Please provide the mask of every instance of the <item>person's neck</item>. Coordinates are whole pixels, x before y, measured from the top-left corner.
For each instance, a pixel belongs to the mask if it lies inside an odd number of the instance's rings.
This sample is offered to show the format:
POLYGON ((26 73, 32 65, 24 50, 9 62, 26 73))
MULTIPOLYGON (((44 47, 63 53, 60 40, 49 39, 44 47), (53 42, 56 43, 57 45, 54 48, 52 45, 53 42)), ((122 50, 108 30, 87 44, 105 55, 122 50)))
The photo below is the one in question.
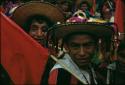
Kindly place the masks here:
POLYGON ((91 67, 88 65, 80 67, 81 70, 86 70, 84 71, 90 72, 91 67))

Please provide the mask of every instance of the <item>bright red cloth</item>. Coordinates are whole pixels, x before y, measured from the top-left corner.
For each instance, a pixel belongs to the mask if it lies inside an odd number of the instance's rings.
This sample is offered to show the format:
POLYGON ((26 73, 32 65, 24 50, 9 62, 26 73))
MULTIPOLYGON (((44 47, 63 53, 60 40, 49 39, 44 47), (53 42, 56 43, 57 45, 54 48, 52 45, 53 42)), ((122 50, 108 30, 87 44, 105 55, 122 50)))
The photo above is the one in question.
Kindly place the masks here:
MULTIPOLYGON (((42 73, 43 75, 44 67, 45 66, 48 56, 48 51, 35 41, 27 34, 17 25, 3 14, 1 12, 0 14, 0 18, 1 26, 0 30, 1 36, 1 63, 5 69, 8 73, 10 77, 13 81, 15 85, 39 85, 40 83, 42 73)), ((24 16, 26 15, 21 15, 24 16)))
POLYGON ((123 0, 115 0, 116 6, 115 15, 115 19, 114 17, 115 22, 118 26, 119 33, 120 32, 125 32, 124 22, 124 18, 123 18, 125 11, 124 13, 125 9, 124 10, 125 6, 124 8, 125 4, 121 1, 123 0))

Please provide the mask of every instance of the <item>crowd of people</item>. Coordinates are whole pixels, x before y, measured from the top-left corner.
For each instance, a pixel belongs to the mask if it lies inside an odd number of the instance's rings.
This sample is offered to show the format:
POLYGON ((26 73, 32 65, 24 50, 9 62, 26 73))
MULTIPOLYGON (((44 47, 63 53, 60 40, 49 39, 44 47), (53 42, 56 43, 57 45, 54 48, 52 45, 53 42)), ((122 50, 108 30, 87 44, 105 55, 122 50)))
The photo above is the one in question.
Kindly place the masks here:
POLYGON ((31 1, 41 1, 48 2, 55 5, 60 8, 63 12, 63 15, 64 13, 66 19, 70 18, 75 12, 80 10, 85 13, 87 18, 93 17, 100 18, 105 20, 109 20, 108 21, 112 18, 110 17, 113 17, 113 13, 115 9, 115 4, 113 0, 110 1, 106 0, 99 1, 97 0, 97 2, 93 2, 93 0, 4 0, 6 1, 2 1, 4 2, 0 4, 3 4, 1 5, 4 10, 4 12, 7 16, 11 16, 11 14, 17 6, 18 6, 24 3, 31 1), (94 4, 97 3, 97 6, 92 5, 94 4))
MULTIPOLYGON (((125 39, 124 37, 125 33, 122 33, 122 38, 119 34, 116 24, 114 24, 114 20, 115 4, 114 0, 96 0, 96 7, 94 0, 15 0, 6 0, 1 4, 2 12, 18 25, 29 35, 43 47, 49 51, 48 61, 47 59, 46 64, 44 71, 42 76, 41 74, 41 81, 32 85, 38 84, 43 85, 85 85, 107 85, 111 84, 116 85, 124 84, 125 72, 125 39)), ((4 84, 8 84, 12 85, 15 84, 1 63, 1 67, 3 76, 1 76, 2 82, 4 84)), ((29 84, 29 82, 25 82, 24 84, 29 84)))

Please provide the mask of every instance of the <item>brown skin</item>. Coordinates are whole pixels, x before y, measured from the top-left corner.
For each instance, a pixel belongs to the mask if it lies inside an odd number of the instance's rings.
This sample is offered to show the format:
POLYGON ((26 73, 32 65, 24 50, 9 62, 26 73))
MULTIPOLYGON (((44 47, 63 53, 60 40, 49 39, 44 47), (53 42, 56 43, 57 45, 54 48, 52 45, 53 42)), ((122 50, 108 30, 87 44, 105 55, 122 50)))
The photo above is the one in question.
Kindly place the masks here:
POLYGON ((84 13, 87 8, 88 10, 88 8, 87 4, 82 4, 82 6, 80 8, 84 13))
POLYGON ((79 34, 77 35, 72 35, 69 40, 67 44, 65 44, 65 47, 72 59, 81 69, 85 69, 87 66, 88 68, 88 66, 91 62, 92 55, 94 55, 96 47, 94 39, 92 39, 92 37, 88 35, 79 34))
POLYGON ((111 18, 112 14, 108 5, 108 3, 105 3, 102 9, 103 17, 105 20, 109 20, 111 18))
POLYGON ((38 42, 41 44, 43 44, 43 42, 45 39, 46 34, 45 29, 48 27, 46 22, 44 21, 40 23, 34 20, 35 21, 32 21, 30 28, 29 35, 33 38, 38 42))

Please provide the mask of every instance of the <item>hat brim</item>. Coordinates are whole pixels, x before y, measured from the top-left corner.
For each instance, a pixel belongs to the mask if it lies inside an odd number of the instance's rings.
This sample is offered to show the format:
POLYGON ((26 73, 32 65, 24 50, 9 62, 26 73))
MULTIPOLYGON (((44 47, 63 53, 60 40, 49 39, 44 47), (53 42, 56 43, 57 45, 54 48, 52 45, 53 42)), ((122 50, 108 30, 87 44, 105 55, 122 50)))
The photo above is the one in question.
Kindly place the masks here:
POLYGON ((50 34, 50 37, 54 32, 55 37, 59 39, 62 38, 63 38, 73 33, 82 33, 91 35, 95 35, 95 37, 103 38, 101 37, 107 38, 111 38, 112 34, 113 36, 114 30, 113 32, 113 27, 102 24, 96 23, 86 22, 88 23, 70 23, 66 24, 68 23, 62 24, 60 24, 56 25, 50 29, 48 33, 50 34))
POLYGON ((61 10, 55 6, 49 3, 45 2, 31 1, 33 2, 29 2, 22 5, 16 8, 16 9, 13 13, 11 18, 15 21, 18 25, 23 26, 24 24, 30 16, 36 15, 40 15, 48 17, 50 20, 56 23, 57 22, 64 22, 65 18, 64 20, 64 16, 61 10))

